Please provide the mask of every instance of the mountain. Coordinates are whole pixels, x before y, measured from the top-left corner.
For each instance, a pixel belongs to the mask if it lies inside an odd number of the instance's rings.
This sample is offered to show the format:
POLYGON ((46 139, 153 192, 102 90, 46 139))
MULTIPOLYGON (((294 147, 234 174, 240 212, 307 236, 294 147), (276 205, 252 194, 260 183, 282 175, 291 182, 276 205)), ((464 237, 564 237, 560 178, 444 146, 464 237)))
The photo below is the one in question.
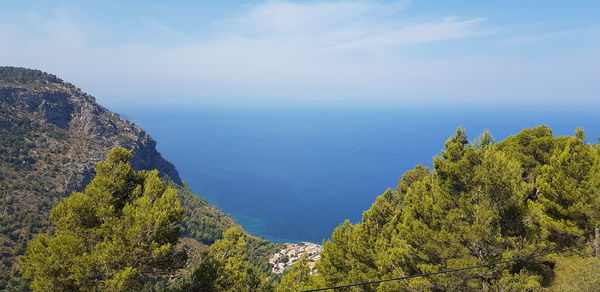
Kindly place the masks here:
MULTIPOLYGON (((95 172, 95 165, 106 158, 108 151, 118 145, 133 150, 132 166, 138 170, 158 169, 163 179, 179 189, 179 196, 186 210, 182 243, 194 251, 201 250, 221 237, 222 231, 238 223, 191 192, 181 179, 174 165, 162 157, 155 147, 156 143, 143 129, 96 103, 95 98, 54 75, 31 69, 12 67, 0 67, 0 253, 2 260, 0 264, 0 290, 17 287, 20 283, 18 271, 19 260, 17 256, 23 254, 28 243, 36 234, 52 230, 48 217, 51 207, 74 191, 79 191, 89 183, 95 172)), ((255 253, 251 256, 258 262, 267 262, 267 255, 261 254, 273 247, 268 242, 252 237, 251 245, 255 247, 255 253)))

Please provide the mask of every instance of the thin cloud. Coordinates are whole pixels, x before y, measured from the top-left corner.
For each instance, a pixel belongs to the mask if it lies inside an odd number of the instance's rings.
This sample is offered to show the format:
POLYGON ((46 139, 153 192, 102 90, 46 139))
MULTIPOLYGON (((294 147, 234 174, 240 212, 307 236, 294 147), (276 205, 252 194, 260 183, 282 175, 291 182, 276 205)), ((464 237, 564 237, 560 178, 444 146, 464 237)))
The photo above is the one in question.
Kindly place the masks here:
POLYGON ((536 34, 512 37, 503 40, 504 43, 513 44, 525 44, 538 42, 552 40, 562 39, 573 36, 582 36, 586 38, 598 38, 600 35, 600 27, 596 26, 590 26, 586 27, 578 28, 574 29, 553 31, 548 32, 544 32, 536 34))
POLYGON ((597 46, 563 55, 554 54, 551 58, 508 58, 490 48, 468 48, 486 37, 506 37, 506 30, 498 35, 490 34, 490 20, 479 18, 409 17, 410 2, 347 1, 291 2, 277 1, 247 7, 234 17, 227 17, 215 23, 210 34, 203 33, 202 39, 194 38, 194 26, 182 31, 164 21, 137 16, 141 22, 159 34, 186 42, 159 47, 154 41, 135 43, 126 39, 114 45, 98 42, 88 28, 100 25, 64 12, 0 17, 0 64, 33 67, 57 74, 104 100, 116 103, 128 101, 133 103, 141 99, 149 103, 168 102, 201 104, 208 103, 310 103, 329 104, 353 102, 437 103, 446 101, 503 100, 535 99, 545 101, 568 96, 581 100, 591 100, 600 92, 600 87, 593 76, 598 76, 600 53, 597 46), (461 53, 456 56, 437 53, 453 45, 461 48, 461 53), (423 49, 429 53, 418 54, 423 49))
POLYGON ((402 27, 386 32, 374 35, 370 34, 369 36, 356 40, 341 43, 324 49, 323 52, 355 49, 390 47, 413 44, 435 42, 474 37, 483 35, 488 33, 477 30, 475 25, 486 20, 482 18, 469 20, 463 21, 450 20, 438 23, 431 23, 411 25, 402 27))
POLYGON ((191 42, 194 42, 198 41, 198 40, 190 35, 183 32, 174 28, 159 22, 153 19, 145 17, 141 19, 141 22, 150 27, 158 31, 167 35, 191 42))
POLYGON ((374 1, 335 1, 305 2, 272 1, 252 6, 243 13, 234 18, 217 23, 225 27, 229 27, 237 32, 260 35, 309 33, 320 33, 335 29, 341 29, 358 26, 363 26, 371 22, 376 22, 390 15, 399 13, 409 7, 411 1, 396 1, 384 4, 374 1))

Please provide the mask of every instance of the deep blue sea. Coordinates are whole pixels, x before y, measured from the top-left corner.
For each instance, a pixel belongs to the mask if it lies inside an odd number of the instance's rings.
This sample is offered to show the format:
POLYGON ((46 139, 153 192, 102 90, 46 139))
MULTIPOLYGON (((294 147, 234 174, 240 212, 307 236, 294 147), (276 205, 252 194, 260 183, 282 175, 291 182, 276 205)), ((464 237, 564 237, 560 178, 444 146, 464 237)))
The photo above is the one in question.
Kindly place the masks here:
POLYGON ((446 139, 461 125, 465 126, 472 140, 484 129, 490 129, 497 141, 517 133, 520 129, 543 124, 551 126, 557 135, 572 135, 576 126, 584 126, 590 142, 597 142, 596 137, 600 136, 600 117, 594 109, 576 112, 544 111, 527 109, 510 111, 478 110, 389 109, 382 110, 275 109, 205 108, 144 108, 122 107, 115 110, 145 129, 158 142, 157 147, 164 157, 175 164, 181 176, 195 192, 233 217, 249 232, 276 242, 310 241, 319 243, 330 235, 333 229, 346 219, 358 223, 362 214, 386 188, 394 188, 405 170, 411 169, 417 164, 431 165, 432 158, 440 152, 446 139))

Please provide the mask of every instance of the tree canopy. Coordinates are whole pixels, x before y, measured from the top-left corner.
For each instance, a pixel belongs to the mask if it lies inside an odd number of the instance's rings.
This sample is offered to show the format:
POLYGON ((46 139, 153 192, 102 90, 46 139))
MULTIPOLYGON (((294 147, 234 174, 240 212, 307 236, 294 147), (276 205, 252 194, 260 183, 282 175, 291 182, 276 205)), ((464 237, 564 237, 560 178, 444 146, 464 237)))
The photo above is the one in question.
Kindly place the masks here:
MULTIPOLYGON (((525 130, 496 144, 488 130, 470 143, 464 128, 459 128, 445 144, 440 156, 434 158, 432 170, 420 165, 404 174, 395 189, 387 189, 363 215, 362 222, 355 224, 346 221, 334 230, 330 239, 325 242, 320 260, 316 264, 317 274, 308 276, 300 267, 283 279, 299 287, 316 287, 332 286, 419 274, 483 264, 557 250, 567 247, 583 247, 600 223, 600 154, 598 145, 586 144, 584 131, 578 127, 575 137, 554 137, 550 128, 543 126, 525 130)), ((527 258, 511 263, 458 272, 359 287, 356 291, 478 291, 482 290, 535 291, 552 285, 558 271, 562 273, 558 279, 566 283, 564 269, 555 271, 557 256, 550 255, 545 257, 527 258)))
POLYGON ((178 253, 174 248, 179 235, 183 209, 177 198, 177 192, 163 183, 158 176, 158 171, 134 171, 129 162, 132 152, 120 146, 110 151, 107 161, 98 163, 96 170, 96 175, 83 192, 75 192, 52 208, 50 218, 55 227, 53 234, 41 234, 29 243, 26 253, 22 258, 21 270, 24 277, 32 280, 32 288, 36 291, 124 291, 140 288, 144 283, 170 274, 185 261, 184 255, 178 253))
POLYGON ((201 260, 193 270, 191 274, 175 285, 172 291, 201 291, 214 292, 237 291, 242 292, 263 291, 268 288, 262 275, 257 272, 255 267, 248 261, 246 235, 240 227, 234 226, 223 233, 223 238, 212 245, 206 257, 201 260))

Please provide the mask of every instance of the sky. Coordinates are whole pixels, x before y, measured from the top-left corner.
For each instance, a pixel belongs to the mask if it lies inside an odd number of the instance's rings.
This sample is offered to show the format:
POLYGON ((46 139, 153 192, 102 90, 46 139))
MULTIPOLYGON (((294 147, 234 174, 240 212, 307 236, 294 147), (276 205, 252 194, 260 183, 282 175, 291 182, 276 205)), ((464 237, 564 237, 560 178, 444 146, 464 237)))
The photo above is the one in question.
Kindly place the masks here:
POLYGON ((600 105, 600 1, 507 0, 503 1, 417 0, 408 1, 358 0, 288 1, 115 1, 22 0, 2 2, 0 9, 0 65, 35 68, 54 74, 86 91, 104 105, 267 106, 271 105, 356 107, 457 106, 517 107, 536 106, 587 108, 600 105))

